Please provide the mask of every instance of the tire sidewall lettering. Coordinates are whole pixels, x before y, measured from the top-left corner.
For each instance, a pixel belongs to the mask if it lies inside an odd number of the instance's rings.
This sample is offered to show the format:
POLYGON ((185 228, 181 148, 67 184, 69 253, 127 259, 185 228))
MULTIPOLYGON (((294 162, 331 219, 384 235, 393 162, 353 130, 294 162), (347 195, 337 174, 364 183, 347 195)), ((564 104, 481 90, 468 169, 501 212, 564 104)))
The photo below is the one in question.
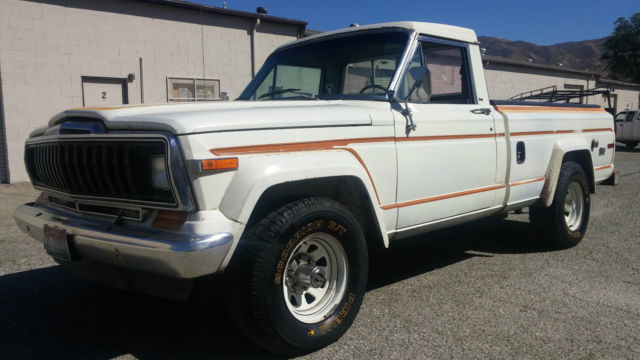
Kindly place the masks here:
POLYGON ((277 241, 281 244, 280 250, 274 255, 273 271, 268 287, 268 295, 265 299, 266 306, 274 310, 270 320, 281 325, 276 327, 287 332, 287 338, 294 339, 301 344, 320 341, 332 342, 339 338, 344 331, 335 331, 343 327, 347 328, 353 320, 362 301, 362 297, 355 294, 363 293, 367 282, 360 284, 358 280, 359 274, 363 269, 359 268, 353 256, 357 252, 356 243, 352 237, 357 236, 353 230, 357 228, 346 219, 342 219, 338 216, 327 214, 310 215, 312 216, 303 216, 290 227, 292 230, 284 232, 277 241), (342 299, 334 309, 329 317, 319 323, 309 324, 301 322, 292 315, 287 307, 283 289, 286 265, 292 251, 308 236, 314 233, 326 233, 332 235, 341 243, 344 248, 349 266, 346 289, 342 299))

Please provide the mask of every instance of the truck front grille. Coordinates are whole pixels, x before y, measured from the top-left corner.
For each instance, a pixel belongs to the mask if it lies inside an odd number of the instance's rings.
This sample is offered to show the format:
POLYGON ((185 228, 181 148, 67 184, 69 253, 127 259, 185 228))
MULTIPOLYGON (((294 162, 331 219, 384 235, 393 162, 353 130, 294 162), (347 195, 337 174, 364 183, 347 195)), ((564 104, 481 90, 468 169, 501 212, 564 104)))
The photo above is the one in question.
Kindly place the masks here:
POLYGON ((115 140, 102 140, 90 141, 86 140, 64 140, 31 144, 27 144, 25 152, 25 161, 30 178, 35 186, 67 194, 73 196, 121 200, 125 202, 143 202, 167 204, 176 204, 176 200, 171 189, 157 189, 152 186, 151 157, 164 156, 166 169, 168 152, 166 142, 158 139, 129 141, 115 140))

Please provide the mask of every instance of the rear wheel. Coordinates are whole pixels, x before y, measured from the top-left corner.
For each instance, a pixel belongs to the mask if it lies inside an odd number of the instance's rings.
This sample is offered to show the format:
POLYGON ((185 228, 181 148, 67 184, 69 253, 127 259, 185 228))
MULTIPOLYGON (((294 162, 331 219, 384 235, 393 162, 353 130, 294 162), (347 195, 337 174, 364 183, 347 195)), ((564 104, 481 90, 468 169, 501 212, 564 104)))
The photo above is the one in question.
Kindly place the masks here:
POLYGON ((561 249, 569 248, 578 244, 584 236, 588 224, 590 211, 590 187, 585 173, 581 166, 574 162, 564 162, 562 166, 552 205, 548 207, 530 207, 530 220, 538 235, 544 238, 551 246, 561 249))
POLYGON ((640 142, 634 141, 632 142, 625 142, 625 145, 630 149, 631 149, 635 148, 638 144, 640 142))
POLYGON ((365 292, 368 267, 366 243, 359 225, 347 209, 333 200, 322 198, 307 198, 289 204, 270 214, 250 229, 241 241, 227 273, 228 298, 227 302, 232 318, 241 332, 259 345, 275 353, 286 355, 298 355, 319 349, 337 340, 347 330, 357 314, 365 292))

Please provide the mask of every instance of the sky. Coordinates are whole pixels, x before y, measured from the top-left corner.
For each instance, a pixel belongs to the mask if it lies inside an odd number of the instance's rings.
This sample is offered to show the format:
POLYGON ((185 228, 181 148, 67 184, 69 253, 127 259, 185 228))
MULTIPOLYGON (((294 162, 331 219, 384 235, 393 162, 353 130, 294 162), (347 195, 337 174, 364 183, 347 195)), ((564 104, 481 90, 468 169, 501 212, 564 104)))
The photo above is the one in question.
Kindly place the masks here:
MULTIPOLYGON (((498 0, 494 1, 452 0, 388 0, 384 1, 348 0, 288 0, 226 0, 227 7, 231 9, 254 12, 259 5, 268 9, 268 15, 308 21, 307 29, 326 31, 346 27, 355 22, 361 25, 392 21, 420 21, 441 23, 471 28, 480 36, 492 36, 512 40, 520 40, 542 45, 549 45, 566 42, 601 38, 609 35, 613 32, 615 20, 621 17, 630 17, 633 13, 640 12, 640 0, 498 0)), ((223 0, 187 0, 213 6, 222 7, 223 0)))

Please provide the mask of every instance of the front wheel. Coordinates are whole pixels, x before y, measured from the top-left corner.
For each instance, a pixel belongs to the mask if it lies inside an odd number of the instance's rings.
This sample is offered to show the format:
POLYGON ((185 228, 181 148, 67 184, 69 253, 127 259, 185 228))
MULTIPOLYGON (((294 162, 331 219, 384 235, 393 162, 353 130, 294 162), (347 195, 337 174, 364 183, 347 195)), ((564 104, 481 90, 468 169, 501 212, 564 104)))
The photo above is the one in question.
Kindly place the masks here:
POLYGON ((552 205, 548 207, 530 207, 530 220, 538 235, 544 238, 551 246, 561 249, 569 248, 578 244, 583 238, 588 225, 590 210, 590 188, 586 174, 580 165, 574 162, 564 162, 562 166, 552 205))
POLYGON ((227 302, 232 318, 241 332, 257 344, 275 353, 286 355, 298 355, 319 349, 335 341, 346 332, 356 316, 363 298, 367 281, 368 263, 366 243, 359 225, 347 209, 335 201, 324 198, 308 198, 293 202, 273 212, 249 230, 240 243, 226 277, 229 288, 227 302))

